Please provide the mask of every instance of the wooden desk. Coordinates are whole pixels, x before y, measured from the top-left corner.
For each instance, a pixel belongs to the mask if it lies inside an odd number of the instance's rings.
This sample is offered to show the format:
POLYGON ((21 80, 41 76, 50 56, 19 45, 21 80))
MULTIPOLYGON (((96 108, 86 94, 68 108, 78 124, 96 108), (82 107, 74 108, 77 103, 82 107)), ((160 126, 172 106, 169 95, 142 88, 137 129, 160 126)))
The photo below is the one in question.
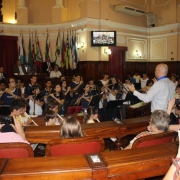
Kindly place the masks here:
MULTIPOLYGON (((39 117, 31 118, 40 126, 45 126, 46 124, 45 123, 44 116, 37 116, 39 117)), ((78 114, 73 114, 70 116, 74 116, 82 125, 83 121, 83 117, 84 117, 82 113, 76 113, 78 114)), ((31 122, 30 127, 31 125, 34 126, 33 122, 32 124, 31 122)), ((66 115, 65 116, 66 118, 66 115)))
POLYGON ((150 109, 150 107, 151 103, 147 103, 142 102, 126 107, 126 112, 127 118, 132 118, 144 116, 149 116, 151 114, 150 109))
MULTIPOLYGON (((99 123, 85 124, 81 124, 83 132, 88 135, 94 135, 99 136, 103 138, 116 137, 121 138, 127 135, 128 134, 136 134, 141 132, 145 130, 148 124, 147 120, 151 117, 148 116, 147 117, 143 117, 130 119, 128 120, 124 120, 122 124, 117 124, 116 122, 112 121, 103 122, 99 123), (124 123, 124 121, 128 121, 127 122, 124 123)), ((51 139, 59 138, 60 130, 60 126, 29 126, 25 128, 25 133, 27 140, 31 143, 43 143, 47 144, 51 139)))
POLYGON ((175 157, 177 152, 177 146, 172 143, 161 145, 128 150, 120 151, 116 151, 102 152, 101 155, 103 159, 103 163, 106 166, 95 168, 93 168, 92 164, 88 164, 87 160, 84 155, 69 156, 57 157, 52 157, 17 159, 9 159, 9 160, 1 175, 1 180, 12 180, 25 179, 30 180, 47 179, 51 179, 55 180, 60 179, 66 180, 83 179, 91 179, 96 180, 100 179, 107 180, 120 180, 118 179, 127 180, 140 179, 145 178, 163 175, 165 175, 170 166, 172 161, 172 157, 175 157))

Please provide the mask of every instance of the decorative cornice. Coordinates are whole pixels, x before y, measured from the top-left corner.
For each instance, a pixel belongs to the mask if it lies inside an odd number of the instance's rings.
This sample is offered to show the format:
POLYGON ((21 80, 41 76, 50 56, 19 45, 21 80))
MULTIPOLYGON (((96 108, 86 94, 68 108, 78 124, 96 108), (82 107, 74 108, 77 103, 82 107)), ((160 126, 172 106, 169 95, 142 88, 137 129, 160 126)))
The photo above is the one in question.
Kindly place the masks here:
MULTIPOLYGON (((12 32, 15 31, 20 31, 38 30, 45 31, 46 34, 47 29, 50 30, 60 29, 60 31, 64 31, 65 33, 69 30, 72 29, 77 31, 75 32, 80 32, 81 29, 92 30, 96 31, 97 30, 105 30, 109 29, 114 30, 119 29, 117 33, 119 34, 117 35, 127 35, 131 34, 131 36, 146 38, 149 38, 147 34, 147 37, 146 34, 151 33, 161 33, 158 35, 152 35, 149 37, 158 37, 167 35, 169 36, 178 34, 178 32, 180 28, 180 23, 170 24, 158 27, 154 27, 150 28, 137 26, 120 23, 109 21, 111 20, 101 20, 89 18, 85 18, 76 21, 63 23, 59 24, 41 24, 43 25, 38 24, 34 24, 22 25, 14 24, 0 23, 0 30, 0 34, 4 34, 1 31, 4 29, 11 29, 12 33, 11 35, 16 35, 12 32), (95 28, 86 28, 86 25, 95 25, 95 28), (128 33, 122 32, 119 30, 126 30, 130 31, 128 33), (107 27, 107 29, 102 28, 100 27, 107 27), (166 30, 166 35, 161 32, 165 32, 166 30), (73 24, 73 29, 72 27, 73 24), (144 35, 141 34, 143 33, 144 35)), ((56 33, 51 33, 49 34, 53 36, 56 33)))

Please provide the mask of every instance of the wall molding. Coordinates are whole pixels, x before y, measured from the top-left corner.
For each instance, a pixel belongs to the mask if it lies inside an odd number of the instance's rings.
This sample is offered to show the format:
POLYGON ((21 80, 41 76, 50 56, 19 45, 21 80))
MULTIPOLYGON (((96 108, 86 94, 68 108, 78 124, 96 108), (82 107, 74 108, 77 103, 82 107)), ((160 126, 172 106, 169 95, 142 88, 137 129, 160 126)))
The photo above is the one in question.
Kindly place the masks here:
POLYGON ((158 5, 155 4, 155 0, 152 0, 152 4, 154 7, 158 7, 165 6, 170 2, 170 0, 166 0, 166 2, 164 4, 158 5))
POLYGON ((154 60, 153 61, 161 59, 166 60, 167 58, 167 38, 158 38, 160 39, 156 38, 158 39, 151 39, 150 42, 150 60, 154 60), (161 42, 164 46, 164 54, 163 54, 160 56, 155 56, 153 50, 155 43, 158 43, 156 42, 161 42))
POLYGON ((145 7, 147 3, 147 0, 144 0, 144 5, 139 4, 137 3, 131 2, 128 0, 118 0, 121 2, 130 3, 128 4, 136 5, 140 7, 145 7))

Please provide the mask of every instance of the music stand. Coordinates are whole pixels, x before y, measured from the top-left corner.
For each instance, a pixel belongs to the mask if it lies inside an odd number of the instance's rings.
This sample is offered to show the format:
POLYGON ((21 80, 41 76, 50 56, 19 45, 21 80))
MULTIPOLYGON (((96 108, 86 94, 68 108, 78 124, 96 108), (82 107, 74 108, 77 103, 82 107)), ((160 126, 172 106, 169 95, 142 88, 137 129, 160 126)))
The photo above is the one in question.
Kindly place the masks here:
POLYGON ((112 100, 114 101, 109 101, 106 107, 106 109, 113 109, 118 108, 122 106, 123 102, 125 102, 125 100, 112 100))
POLYGON ((102 97, 102 94, 98 94, 98 95, 93 96, 91 100, 91 101, 88 106, 93 106, 97 104, 98 104, 102 97))

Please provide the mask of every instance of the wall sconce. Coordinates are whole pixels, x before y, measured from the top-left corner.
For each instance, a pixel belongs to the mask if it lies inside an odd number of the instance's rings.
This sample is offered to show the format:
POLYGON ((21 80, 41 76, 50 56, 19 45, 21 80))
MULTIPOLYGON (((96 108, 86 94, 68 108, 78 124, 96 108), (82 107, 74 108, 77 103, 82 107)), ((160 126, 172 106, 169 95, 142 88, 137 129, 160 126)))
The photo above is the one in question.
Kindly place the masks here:
POLYGON ((141 52, 140 53, 137 49, 136 52, 137 57, 140 57, 140 59, 142 55, 141 52))
POLYGON ((110 55, 111 54, 111 50, 109 48, 105 48, 104 51, 105 54, 110 55))
POLYGON ((83 48, 84 46, 84 42, 79 43, 77 45, 77 49, 79 49, 77 50, 82 49, 82 52, 84 52, 83 48))
POLYGON ((81 42, 81 48, 85 47, 84 46, 84 42, 81 42))

